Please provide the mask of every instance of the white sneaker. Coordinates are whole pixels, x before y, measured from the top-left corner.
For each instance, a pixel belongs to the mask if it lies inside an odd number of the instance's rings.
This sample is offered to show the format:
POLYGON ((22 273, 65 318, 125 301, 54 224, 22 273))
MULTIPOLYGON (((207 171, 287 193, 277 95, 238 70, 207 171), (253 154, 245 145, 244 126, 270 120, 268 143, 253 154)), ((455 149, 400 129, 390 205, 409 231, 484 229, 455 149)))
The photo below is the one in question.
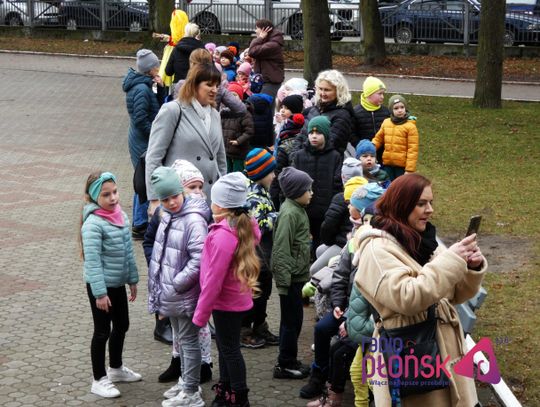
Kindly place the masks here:
POLYGON ((105 398, 114 398, 120 396, 120 392, 116 387, 109 379, 107 376, 103 376, 99 381, 93 380, 91 389, 91 393, 92 393, 105 398))
POLYGON ((185 393, 183 389, 177 396, 171 399, 162 402, 162 407, 175 407, 179 406, 194 407, 205 407, 205 404, 202 398, 200 390, 192 394, 185 393))
POLYGON ((143 377, 139 374, 134 372, 130 369, 124 366, 119 367, 121 368, 113 368, 109 367, 107 370, 107 375, 110 381, 114 383, 115 382, 133 382, 140 381, 143 377))
POLYGON ((183 385, 184 383, 182 378, 180 377, 178 382, 173 386, 162 394, 167 399, 171 399, 177 396, 183 389, 183 385))

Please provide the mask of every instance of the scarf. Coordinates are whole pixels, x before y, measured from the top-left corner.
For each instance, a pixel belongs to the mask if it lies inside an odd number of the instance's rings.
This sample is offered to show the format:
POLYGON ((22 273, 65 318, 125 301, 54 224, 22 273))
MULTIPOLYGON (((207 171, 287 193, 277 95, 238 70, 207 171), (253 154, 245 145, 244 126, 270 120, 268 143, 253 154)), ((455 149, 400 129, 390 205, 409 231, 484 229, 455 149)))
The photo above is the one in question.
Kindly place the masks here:
POLYGON ((397 125, 403 124, 409 120, 409 114, 410 113, 406 112, 405 116, 401 118, 395 116, 394 117, 393 112, 390 117, 392 122, 393 123, 397 125))
POLYGON ((212 108, 210 105, 204 106, 202 106, 198 100, 194 98, 192 102, 192 105, 194 109, 203 122, 205 130, 207 135, 210 133, 211 121, 211 112, 212 108))
POLYGON ((94 213, 110 223, 115 226, 121 227, 125 226, 125 219, 120 204, 117 204, 114 211, 110 211, 100 208, 94 211, 94 213))
POLYGON ((363 108, 367 111, 372 112, 377 110, 380 109, 381 106, 380 105, 376 105, 368 101, 366 97, 365 98, 364 93, 362 93, 361 96, 361 100, 360 102, 363 108))

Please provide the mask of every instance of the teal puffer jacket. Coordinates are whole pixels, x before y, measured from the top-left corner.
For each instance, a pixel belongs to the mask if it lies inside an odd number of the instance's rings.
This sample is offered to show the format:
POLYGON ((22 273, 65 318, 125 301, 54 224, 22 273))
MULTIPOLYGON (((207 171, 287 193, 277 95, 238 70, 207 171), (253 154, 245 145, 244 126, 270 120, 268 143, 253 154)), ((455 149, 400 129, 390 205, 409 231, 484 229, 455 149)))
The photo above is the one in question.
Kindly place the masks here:
POLYGON ((364 298, 355 284, 353 286, 349 302, 349 307, 347 312, 346 327, 349 338, 360 345, 362 342, 362 337, 371 338, 374 328, 374 323, 371 317, 371 310, 368 301, 364 298))
POLYGON ((125 223, 123 227, 116 226, 99 216, 92 213, 100 207, 92 203, 85 205, 83 212, 83 225, 81 230, 84 259, 84 276, 86 283, 90 284, 91 289, 95 299, 107 295, 107 287, 118 287, 128 284, 136 284, 139 280, 133 249, 128 216, 123 212, 125 223))

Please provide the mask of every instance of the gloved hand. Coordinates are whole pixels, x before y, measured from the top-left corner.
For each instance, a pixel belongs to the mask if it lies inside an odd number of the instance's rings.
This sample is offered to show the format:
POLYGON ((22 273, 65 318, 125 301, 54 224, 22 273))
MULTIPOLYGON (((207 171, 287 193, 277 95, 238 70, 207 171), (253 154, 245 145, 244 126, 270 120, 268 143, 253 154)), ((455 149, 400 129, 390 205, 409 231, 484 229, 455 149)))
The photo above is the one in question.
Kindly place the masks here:
POLYGON ((306 298, 307 297, 311 297, 315 294, 317 290, 316 286, 311 283, 312 282, 308 282, 303 286, 302 291, 302 296, 306 298))

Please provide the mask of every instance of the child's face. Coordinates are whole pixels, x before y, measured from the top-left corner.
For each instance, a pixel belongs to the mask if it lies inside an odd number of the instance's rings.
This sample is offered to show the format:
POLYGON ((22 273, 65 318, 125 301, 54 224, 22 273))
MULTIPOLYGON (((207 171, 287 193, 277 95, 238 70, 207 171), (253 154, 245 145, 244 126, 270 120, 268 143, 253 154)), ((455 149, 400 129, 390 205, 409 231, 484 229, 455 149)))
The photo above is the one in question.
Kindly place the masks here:
POLYGON ((284 105, 282 105, 280 111, 280 113, 281 117, 285 120, 289 119, 293 114, 291 110, 289 109, 284 105))
POLYGON ((363 170, 372 170, 376 163, 376 158, 374 155, 370 154, 363 154, 360 156, 360 160, 362 165, 363 170))
POLYGON ((230 60, 228 58, 222 57, 221 56, 220 61, 221 65, 224 67, 226 67, 230 65, 230 60))
POLYGON ((236 80, 237 82, 241 82, 243 83, 248 81, 248 77, 244 72, 238 71, 240 72, 237 72, 236 80))
POLYGON ((349 204, 348 207, 351 218, 355 220, 359 220, 361 219, 361 215, 360 211, 351 204, 349 204))
POLYGON ((196 181, 186 186, 184 186, 184 193, 188 195, 192 195, 201 196, 203 193, 203 186, 202 182, 198 181, 196 181))
POLYGON ((311 201, 313 194, 311 187, 310 189, 306 191, 303 195, 295 199, 296 202, 303 206, 308 206, 311 201))
POLYGON ((119 195, 117 187, 115 183, 111 181, 106 181, 108 182, 103 183, 102 188, 97 201, 98 205, 102 208, 109 211, 115 211, 116 206, 119 202, 119 195))
POLYGON ((400 118, 404 117, 406 113, 406 109, 405 105, 401 102, 400 102, 393 104, 393 115, 398 118, 400 118))
POLYGON ((311 146, 318 150, 320 150, 324 149, 325 145, 325 136, 321 133, 317 132, 319 131, 313 130, 308 136, 311 146))
POLYGON ((215 62, 220 62, 220 52, 216 50, 215 50, 213 54, 213 58, 215 62))
POLYGON ((174 195, 161 200, 160 201, 163 207, 170 212, 173 213, 179 212, 184 202, 184 198, 182 194, 177 194, 179 195, 174 195))
POLYGON ((380 90, 367 97, 366 99, 373 104, 380 106, 383 104, 384 100, 384 96, 385 90, 383 89, 380 90))

